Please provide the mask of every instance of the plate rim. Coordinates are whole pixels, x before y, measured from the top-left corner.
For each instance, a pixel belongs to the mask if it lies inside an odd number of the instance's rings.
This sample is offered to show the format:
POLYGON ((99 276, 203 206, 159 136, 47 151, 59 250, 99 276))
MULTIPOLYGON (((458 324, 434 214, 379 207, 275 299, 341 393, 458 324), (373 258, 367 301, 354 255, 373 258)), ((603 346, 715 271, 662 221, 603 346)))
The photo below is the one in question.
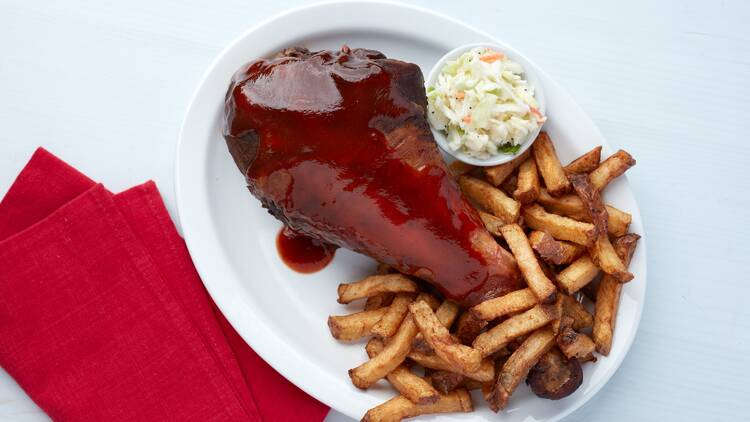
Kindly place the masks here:
MULTIPOLYGON (((213 59, 202 75, 190 98, 179 130, 175 153, 174 178, 174 190, 178 218, 185 241, 192 258, 195 248, 190 231, 185 223, 186 217, 181 174, 182 170, 181 159, 184 143, 184 133, 203 87, 221 60, 247 37, 265 26, 293 14, 304 13, 312 9, 351 5, 383 6, 398 9, 404 9, 448 21, 496 42, 505 43, 488 33, 453 17, 423 7, 390 0, 334 0, 317 2, 288 9, 268 17, 244 30, 224 47, 213 59)), ((215 287, 211 287, 211 283, 204 282, 205 287, 217 306, 248 345, 281 375, 308 394, 335 410, 355 419, 361 416, 348 408, 334 407, 335 388, 328 392, 323 388, 313 388, 315 382, 306 380, 304 376, 297 376, 297 371, 313 369, 326 374, 322 368, 306 366, 292 371, 289 366, 284 366, 281 361, 292 363, 268 351, 259 337, 247 335, 247 330, 232 324, 233 319, 238 318, 238 304, 224 299, 215 287)), ((625 341, 622 352, 612 364, 612 369, 599 384, 593 386, 583 399, 565 408, 548 421, 558 421, 568 416, 590 401, 610 380, 619 369, 625 357, 629 352, 640 327, 646 297, 647 279, 647 250, 645 228, 642 227, 639 249, 643 257, 642 295, 637 302, 635 318, 632 331, 625 341)), ((531 60, 527 60, 535 67, 538 74, 554 82, 568 102, 589 118, 593 129, 602 141, 605 150, 611 150, 611 147, 597 125, 566 90, 531 60)), ((643 227, 643 221, 639 206, 626 175, 622 175, 633 198, 633 206, 630 212, 639 218, 643 227)), ((192 260, 203 282, 205 271, 197 258, 192 260)), ((273 336, 271 329, 263 324, 256 324, 264 334, 273 336)), ((257 319, 262 319, 251 307, 247 307, 257 319)), ((284 341, 278 337, 270 340, 284 341)), ((315 378, 307 374, 307 378, 315 378)))

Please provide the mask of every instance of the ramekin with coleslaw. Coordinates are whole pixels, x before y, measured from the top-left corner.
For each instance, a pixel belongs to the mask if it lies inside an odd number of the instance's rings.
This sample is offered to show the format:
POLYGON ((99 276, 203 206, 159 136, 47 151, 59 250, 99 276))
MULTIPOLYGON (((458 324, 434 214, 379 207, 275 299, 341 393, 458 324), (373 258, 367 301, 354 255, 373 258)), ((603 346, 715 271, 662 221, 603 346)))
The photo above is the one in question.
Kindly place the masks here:
POLYGON ((428 108, 428 119, 433 128, 446 134, 448 147, 454 152, 461 152, 471 157, 484 160, 503 155, 512 155, 518 152, 522 143, 546 121, 535 98, 534 89, 524 77, 524 68, 501 52, 485 47, 475 47, 452 60, 447 61, 432 84, 427 88, 428 108))

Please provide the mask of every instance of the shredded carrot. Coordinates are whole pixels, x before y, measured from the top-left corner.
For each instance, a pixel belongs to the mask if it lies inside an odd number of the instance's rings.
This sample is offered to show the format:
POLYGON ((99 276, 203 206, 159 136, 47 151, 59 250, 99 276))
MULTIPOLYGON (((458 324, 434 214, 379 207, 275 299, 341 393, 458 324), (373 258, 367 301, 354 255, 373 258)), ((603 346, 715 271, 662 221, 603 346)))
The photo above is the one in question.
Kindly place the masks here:
POLYGON ((467 115, 462 118, 463 122, 470 124, 472 120, 471 115, 467 115))
POLYGON ((503 60, 505 59, 505 55, 501 53, 495 52, 496 53, 487 54, 480 57, 480 60, 485 62, 487 63, 491 63, 499 60, 503 60))
POLYGON ((540 118, 544 118, 544 116, 542 114, 536 107, 530 106, 530 112, 536 115, 540 118))
POLYGON ((456 94, 456 98, 459 99, 464 99, 465 97, 465 91, 458 91, 456 94))

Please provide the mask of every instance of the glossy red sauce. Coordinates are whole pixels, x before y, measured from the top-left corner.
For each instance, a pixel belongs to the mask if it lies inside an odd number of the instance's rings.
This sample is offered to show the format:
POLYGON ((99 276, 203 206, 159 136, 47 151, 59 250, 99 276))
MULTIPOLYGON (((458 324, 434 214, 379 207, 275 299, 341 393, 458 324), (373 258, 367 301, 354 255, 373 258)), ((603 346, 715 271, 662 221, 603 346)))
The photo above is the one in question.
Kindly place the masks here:
POLYGON ((335 255, 336 247, 297 233, 285 226, 278 232, 276 243, 278 253, 286 265, 293 270, 302 273, 311 273, 316 272, 322 269, 330 263, 335 255))
MULTIPOLYGON (((486 232, 475 211, 463 198, 455 181, 448 173, 425 124, 421 75, 414 64, 419 79, 403 86, 417 86, 421 92, 405 92, 393 77, 405 72, 389 72, 373 61, 380 53, 356 50, 337 52, 320 52, 306 60, 287 58, 252 62, 236 74, 227 106, 226 136, 238 138, 257 135, 258 147, 246 173, 249 189, 271 212, 296 232, 368 255, 401 271, 432 281, 449 297, 460 300, 473 291, 480 289, 490 276, 497 277, 498 272, 477 249, 475 242, 480 232, 486 232), (397 130, 412 126, 420 136, 404 143, 397 130)), ((282 246, 279 250, 286 257, 288 247, 323 259, 326 255, 316 248, 282 246)), ((296 243, 281 235, 279 245, 296 243)))

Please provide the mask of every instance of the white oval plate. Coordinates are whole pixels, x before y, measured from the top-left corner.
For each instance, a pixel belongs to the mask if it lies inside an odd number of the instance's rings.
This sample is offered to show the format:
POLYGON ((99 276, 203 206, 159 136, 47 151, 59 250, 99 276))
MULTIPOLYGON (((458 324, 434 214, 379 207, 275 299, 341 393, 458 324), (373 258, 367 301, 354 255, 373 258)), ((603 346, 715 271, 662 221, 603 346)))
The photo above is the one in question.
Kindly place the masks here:
MULTIPOLYGON (((203 78, 191 102, 180 133, 176 167, 176 193, 181 224, 193 260, 212 298, 244 339, 274 368, 308 393, 344 414, 359 419, 366 410, 394 396, 384 383, 365 392, 354 388, 346 371, 366 360, 363 344, 344 344, 331 339, 326 322, 328 315, 348 313, 356 309, 336 303, 336 285, 369 274, 375 267, 373 260, 346 250, 339 250, 332 264, 319 273, 304 276, 288 269, 277 256, 274 239, 281 225, 251 196, 226 147, 221 132, 224 96, 233 73, 243 64, 257 57, 268 56, 287 46, 301 45, 313 49, 337 49, 343 44, 380 50, 389 57, 417 63, 426 73, 444 53, 459 45, 475 42, 497 42, 491 36, 452 19, 419 8, 383 2, 350 2, 318 4, 286 12, 249 29, 220 54, 203 78)), ((624 358, 636 333, 643 306, 646 282, 646 243, 642 239, 631 264, 635 278, 623 291, 611 355, 585 367, 584 383, 572 396, 556 402, 535 397, 525 385, 517 390, 501 418, 505 421, 551 421, 563 418, 591 398, 610 378, 624 358)), ((535 65, 546 91, 549 120, 544 127, 551 135, 564 162, 602 143, 606 153, 612 152, 596 126, 561 87, 535 65)), ((639 212, 627 181, 623 176, 607 189, 606 201, 633 214, 632 232, 644 234, 639 212)), ((476 412, 469 415, 451 415, 451 419, 498 419, 478 398, 476 412)))

